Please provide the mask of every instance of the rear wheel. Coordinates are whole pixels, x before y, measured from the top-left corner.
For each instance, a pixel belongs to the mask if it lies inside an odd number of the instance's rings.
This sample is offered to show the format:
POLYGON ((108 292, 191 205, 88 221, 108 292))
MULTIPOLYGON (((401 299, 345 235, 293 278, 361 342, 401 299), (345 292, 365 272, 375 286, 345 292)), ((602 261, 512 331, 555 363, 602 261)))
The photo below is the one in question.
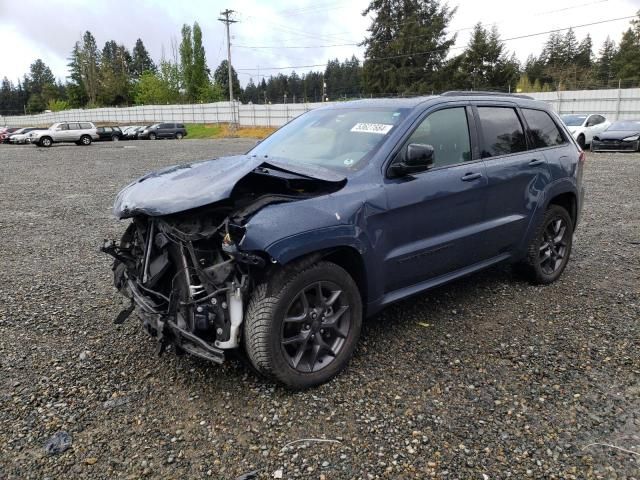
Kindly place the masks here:
POLYGON ((183 134, 180 132, 179 132, 175 134, 175 138, 178 140, 181 140, 183 138, 183 134))
POLYGON ((113 135, 112 137, 112 141, 116 142, 120 140, 120 137, 117 135, 113 135))
POLYGON ((245 318, 244 344, 249 359, 254 367, 262 374, 273 377, 290 388, 302 389, 325 383, 345 368, 354 351, 360 332, 362 317, 361 298, 356 284, 346 271, 331 262, 320 262, 302 270, 289 277, 283 285, 273 279, 256 287, 249 304, 245 318))
POLYGON ((583 151, 586 147, 585 136, 582 134, 580 134, 577 139, 577 143, 583 151))
POLYGON ((519 265, 521 270, 533 284, 550 284, 559 278, 566 266, 571 252, 573 232, 573 222, 568 212, 563 208, 557 205, 550 205, 529 246, 527 258, 519 265))
POLYGON ((80 139, 80 145, 85 146, 89 146, 92 142, 92 141, 91 137, 87 135, 83 135, 80 139))

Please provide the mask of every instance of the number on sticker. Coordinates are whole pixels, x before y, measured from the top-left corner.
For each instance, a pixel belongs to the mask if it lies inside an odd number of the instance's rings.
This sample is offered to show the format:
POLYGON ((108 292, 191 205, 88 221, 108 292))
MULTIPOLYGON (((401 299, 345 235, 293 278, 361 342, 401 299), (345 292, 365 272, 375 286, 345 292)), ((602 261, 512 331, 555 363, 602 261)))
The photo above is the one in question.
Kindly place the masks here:
POLYGON ((351 132, 368 133, 373 133, 385 135, 390 131, 393 126, 388 124, 366 123, 358 123, 352 127, 351 132))

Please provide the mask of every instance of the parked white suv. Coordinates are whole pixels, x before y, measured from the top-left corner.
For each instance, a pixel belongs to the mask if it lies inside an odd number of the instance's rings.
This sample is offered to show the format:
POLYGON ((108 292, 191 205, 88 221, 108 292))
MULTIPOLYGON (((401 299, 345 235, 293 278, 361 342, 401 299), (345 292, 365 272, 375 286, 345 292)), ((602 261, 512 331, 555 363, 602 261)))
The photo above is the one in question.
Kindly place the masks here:
POLYGON ((561 115, 561 118, 574 138, 582 149, 585 149, 587 145, 590 145, 594 135, 596 135, 604 131, 611 123, 602 115, 598 114, 568 114, 566 115, 561 115))
POLYGON ((79 145, 87 146, 99 138, 94 124, 90 122, 62 122, 53 124, 46 130, 35 131, 30 134, 29 138, 29 142, 43 147, 49 147, 54 143, 75 143, 79 145))

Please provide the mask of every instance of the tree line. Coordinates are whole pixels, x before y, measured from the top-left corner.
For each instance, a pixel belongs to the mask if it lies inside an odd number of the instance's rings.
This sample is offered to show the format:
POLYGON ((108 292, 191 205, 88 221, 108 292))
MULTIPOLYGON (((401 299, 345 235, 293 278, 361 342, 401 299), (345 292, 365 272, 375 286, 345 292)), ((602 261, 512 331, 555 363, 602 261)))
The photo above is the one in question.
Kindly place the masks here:
MULTIPOLYGON (((358 97, 427 94, 451 89, 516 91, 525 92, 618 86, 619 79, 625 80, 623 86, 637 86, 640 82, 640 11, 617 43, 608 37, 596 55, 590 34, 579 40, 573 30, 550 33, 538 56, 530 55, 522 65, 507 48, 496 26, 489 28, 480 23, 474 26, 468 43, 458 55, 452 55, 457 35, 449 33, 449 26, 457 10, 438 0, 372 0, 363 14, 375 17, 363 43, 365 53, 363 63, 356 57, 329 60, 324 71, 313 71, 300 75, 295 72, 253 78, 241 89, 236 70, 232 68, 233 91, 239 101, 257 103, 314 102, 358 97)), ((168 55, 164 50, 158 63, 154 62, 141 39, 137 40, 132 50, 110 39, 100 50, 94 36, 88 30, 74 45, 69 56, 68 75, 65 82, 56 79, 49 67, 40 59, 33 61, 27 74, 14 83, 5 76, 0 84, 0 111, 1 115, 104 106, 214 102, 228 99, 228 71, 226 59, 212 72, 207 65, 201 27, 196 23, 182 26, 179 44, 172 39, 168 55)))

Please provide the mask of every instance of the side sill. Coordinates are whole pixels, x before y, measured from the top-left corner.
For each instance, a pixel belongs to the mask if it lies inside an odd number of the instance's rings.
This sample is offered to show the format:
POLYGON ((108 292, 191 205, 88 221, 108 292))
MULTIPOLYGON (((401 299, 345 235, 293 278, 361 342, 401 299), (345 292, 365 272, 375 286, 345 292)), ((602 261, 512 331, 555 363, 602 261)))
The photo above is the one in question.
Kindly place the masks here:
POLYGON ((367 311, 369 315, 374 314, 387 305, 441 285, 484 269, 495 264, 502 262, 511 258, 511 253, 504 253, 497 256, 440 276, 406 287, 389 292, 384 295, 378 300, 373 302, 368 305, 367 311))

